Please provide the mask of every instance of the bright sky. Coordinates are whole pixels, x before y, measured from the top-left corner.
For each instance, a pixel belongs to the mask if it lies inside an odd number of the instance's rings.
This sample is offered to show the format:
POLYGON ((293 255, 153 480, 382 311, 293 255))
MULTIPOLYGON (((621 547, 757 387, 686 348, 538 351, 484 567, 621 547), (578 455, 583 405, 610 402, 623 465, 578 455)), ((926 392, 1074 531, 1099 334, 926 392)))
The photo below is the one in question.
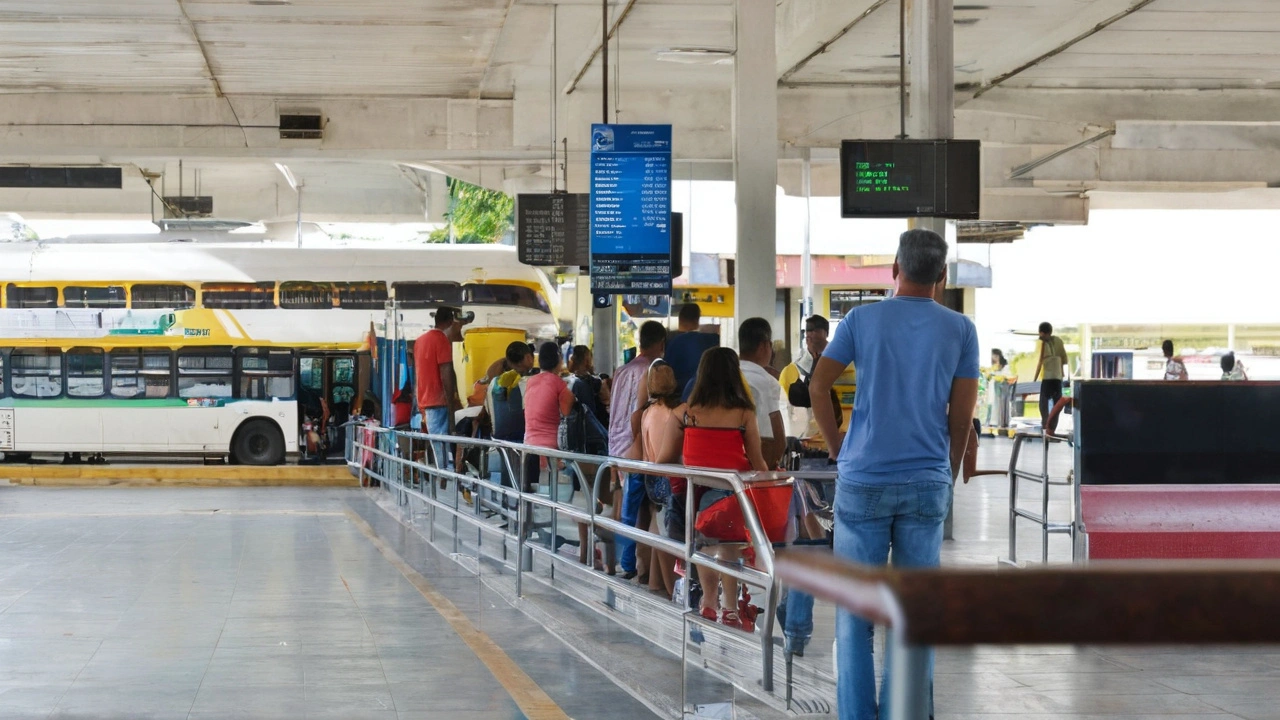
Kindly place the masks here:
POLYGON ((1009 330, 1033 330, 1042 319, 1061 326, 1088 323, 1280 323, 1280 306, 1275 295, 1275 269, 1280 267, 1280 210, 1094 210, 1087 225, 1033 228, 1024 240, 990 248, 994 288, 977 290, 977 322, 983 346, 1029 351, 1033 341, 1026 339, 1017 347, 1002 333, 1009 330))

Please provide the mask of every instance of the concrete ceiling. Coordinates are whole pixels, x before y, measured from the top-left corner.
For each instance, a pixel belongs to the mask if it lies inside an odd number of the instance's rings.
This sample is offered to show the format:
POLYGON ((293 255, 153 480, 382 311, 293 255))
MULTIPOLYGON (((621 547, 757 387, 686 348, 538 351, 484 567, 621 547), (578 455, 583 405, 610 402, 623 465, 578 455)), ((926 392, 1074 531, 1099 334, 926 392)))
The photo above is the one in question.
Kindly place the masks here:
MULTIPOLYGON (((415 220, 440 210, 431 200, 434 170, 511 191, 550 189, 553 146, 567 137, 569 186, 580 189, 585 179, 585 128, 600 117, 601 6, 592 0, 7 0, 0 4, 0 164, 112 164, 126 167, 123 191, 0 190, 0 208, 33 216, 147 216, 152 198, 143 174, 173 195, 182 159, 184 193, 198 180, 220 215, 256 219, 289 218, 297 200, 274 163, 284 163, 304 182, 303 213, 314 220, 415 220), (326 118, 323 140, 281 140, 279 115, 315 111, 326 118)), ((1267 190, 1280 184, 1280 2, 1261 0, 990 0, 955 5, 956 135, 984 140, 984 217, 1018 221, 1081 222, 1098 193, 1196 192, 1196 202, 1213 204, 1216 194, 1248 190, 1249 205, 1280 205, 1267 190)), ((814 191, 838 193, 833 150, 844 137, 891 137, 898 132, 898 0, 777 0, 780 180, 790 193, 799 190, 799 158, 809 152, 815 160, 814 191)), ((622 122, 672 122, 680 173, 684 177, 730 178, 733 65, 670 61, 664 50, 752 51, 734 47, 734 3, 730 0, 610 0, 612 93, 622 122)))

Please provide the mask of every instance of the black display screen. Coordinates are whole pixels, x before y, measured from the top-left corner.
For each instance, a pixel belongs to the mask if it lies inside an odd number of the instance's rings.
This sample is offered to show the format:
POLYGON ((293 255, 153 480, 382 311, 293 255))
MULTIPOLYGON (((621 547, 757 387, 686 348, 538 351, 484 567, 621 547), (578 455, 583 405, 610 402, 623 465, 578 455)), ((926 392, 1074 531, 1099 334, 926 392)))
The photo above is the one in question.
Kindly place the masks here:
POLYGON ((961 219, 977 219, 979 215, 980 188, 980 142, 972 140, 845 140, 841 148, 841 214, 846 218, 943 217, 961 219))

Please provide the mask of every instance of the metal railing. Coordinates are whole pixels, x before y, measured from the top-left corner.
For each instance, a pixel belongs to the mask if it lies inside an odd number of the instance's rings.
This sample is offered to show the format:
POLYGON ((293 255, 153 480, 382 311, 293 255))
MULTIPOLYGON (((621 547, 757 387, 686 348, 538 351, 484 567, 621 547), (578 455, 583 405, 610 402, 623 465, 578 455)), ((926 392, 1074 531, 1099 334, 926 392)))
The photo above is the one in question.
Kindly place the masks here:
POLYGON ((889 705, 886 720, 926 720, 930 711, 928 648, 935 646, 1077 644, 1113 645, 1224 644, 1280 644, 1280 621, 1273 609, 1280 593, 1280 565, 1274 562, 1180 563, 1123 563, 1036 568, 1017 571, 957 569, 899 570, 861 566, 826 555, 787 551, 778 557, 779 578, 820 598, 831 600, 852 614, 889 627, 889 705))
MULTIPOLYGON (((600 582, 609 583, 604 573, 589 570, 600 537, 627 538, 633 542, 683 559, 685 568, 702 567, 764 591, 765 604, 757 626, 760 656, 760 690, 774 693, 774 624, 781 589, 774 575, 773 548, 747 490, 791 485, 797 476, 819 480, 835 478, 831 472, 794 472, 742 473, 647 463, 606 456, 586 455, 501 441, 400 431, 374 426, 360 426, 347 433, 347 462, 363 486, 376 479, 404 505, 411 499, 424 505, 430 524, 428 540, 436 544, 437 519, 442 512, 451 530, 453 553, 459 553, 463 525, 476 531, 477 543, 484 532, 501 534, 501 552, 494 557, 514 572, 516 594, 520 596, 535 553, 548 557, 553 578, 557 564, 598 575, 600 582), (596 501, 614 473, 687 478, 684 509, 686 533, 684 542, 642 530, 596 511, 596 501), (747 530, 750 562, 728 562, 702 551, 695 528, 695 486, 724 490, 736 495, 747 530), (589 529, 586 567, 555 552, 565 518, 569 526, 583 524, 589 529), (536 487, 523 477, 525 466, 536 461, 540 467, 536 487), (587 493, 585 505, 572 504, 562 495, 567 491, 587 493), (545 483, 546 493, 536 491, 545 483)), ((750 643, 751 635, 707 620, 689 606, 687 577, 682 604, 669 608, 680 615, 688 638, 690 627, 713 628, 750 643)), ((682 650, 682 665, 688 662, 682 650)))
POLYGON ((1048 432, 1019 432, 1015 436, 1009 463, 1008 477, 1010 485, 1009 496, 1009 555, 1000 562, 1010 565, 1018 565, 1017 538, 1018 519, 1029 521, 1041 528, 1041 562, 1048 564, 1049 537, 1053 534, 1065 534, 1070 536, 1074 554, 1076 526, 1074 515, 1069 522, 1054 522, 1049 519, 1050 486, 1068 486, 1073 484, 1071 476, 1055 481, 1049 472, 1050 448, 1061 443, 1072 445, 1072 438, 1048 432), (1038 513, 1019 506, 1020 480, 1038 484, 1040 488, 1039 507, 1038 513), (1038 473, 1023 469, 1019 465, 1024 446, 1028 443, 1037 441, 1041 443, 1040 468, 1038 473))

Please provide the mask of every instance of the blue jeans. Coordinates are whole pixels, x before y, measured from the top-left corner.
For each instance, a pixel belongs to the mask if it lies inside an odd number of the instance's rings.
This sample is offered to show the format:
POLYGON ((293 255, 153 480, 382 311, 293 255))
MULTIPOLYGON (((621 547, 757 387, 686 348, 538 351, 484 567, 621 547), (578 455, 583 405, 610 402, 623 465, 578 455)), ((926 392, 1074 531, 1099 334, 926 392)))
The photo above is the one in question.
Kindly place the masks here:
MULTIPOLYGON (((624 490, 621 512, 621 521, 625 524, 634 526, 638 519, 639 512, 645 499, 646 493, 642 474, 624 474, 623 486, 624 490)), ((615 542, 619 553, 621 569, 623 573, 636 572, 636 545, 634 541, 617 535, 615 542)))
MULTIPOLYGON (((903 472, 879 478, 887 482, 872 484, 854 481, 841 477, 836 486, 834 550, 837 556, 870 566, 886 565, 891 549, 894 568, 939 566, 944 521, 951 503, 952 482, 948 472, 932 469, 903 472)), ((888 717, 889 660, 885 661, 878 713, 872 651, 873 625, 842 610, 837 612, 837 703, 840 720, 874 720, 888 717)), ((932 705, 932 680, 933 660, 931 652, 928 663, 930 709, 932 705)))
MULTIPOLYGON (((432 407, 424 410, 423 413, 426 427, 425 432, 432 435, 449 435, 449 407, 432 407)), ((452 460, 449 452, 447 452, 444 443, 432 441, 432 446, 437 457, 443 461, 441 467, 452 468, 452 460)))
MULTIPOLYGON (((802 650, 812 636, 813 628, 813 614, 814 600, 813 596, 795 589, 785 588, 783 602, 784 612, 783 633, 792 643, 792 647, 797 647, 802 650)), ((827 470, 826 458, 821 459, 801 459, 800 470, 827 470)), ((829 503, 834 502, 833 481, 824 481, 820 483, 822 499, 829 503)), ((798 496, 801 491, 801 480, 797 480, 796 491, 792 498, 792 514, 800 516, 800 501, 798 496)))

